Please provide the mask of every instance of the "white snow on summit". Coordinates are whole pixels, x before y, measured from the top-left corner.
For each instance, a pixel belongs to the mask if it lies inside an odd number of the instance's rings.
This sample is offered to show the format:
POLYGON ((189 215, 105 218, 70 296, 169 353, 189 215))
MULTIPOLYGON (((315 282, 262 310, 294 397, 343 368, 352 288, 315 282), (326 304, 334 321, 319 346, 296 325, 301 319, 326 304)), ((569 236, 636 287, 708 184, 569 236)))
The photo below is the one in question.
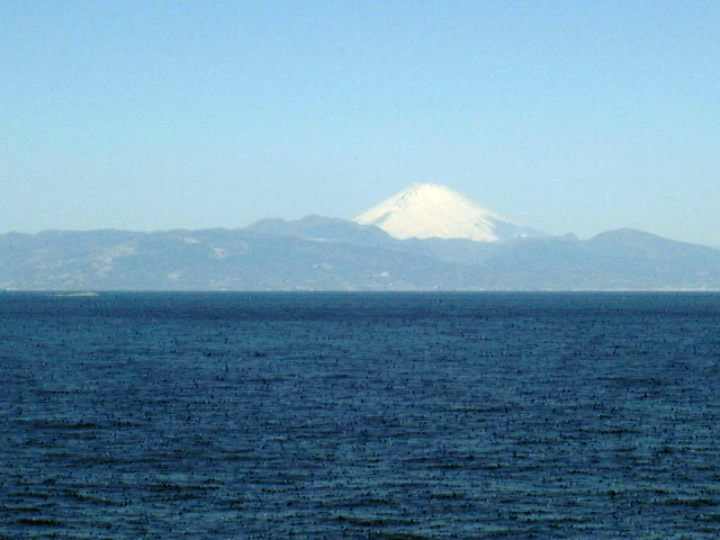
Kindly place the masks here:
POLYGON ((414 238, 461 238, 487 242, 495 242, 501 239, 496 226, 500 224, 512 225, 488 209, 483 208, 468 198, 444 186, 430 183, 414 184, 405 190, 398 193, 356 217, 354 221, 360 224, 378 226, 392 236, 399 239, 414 238))

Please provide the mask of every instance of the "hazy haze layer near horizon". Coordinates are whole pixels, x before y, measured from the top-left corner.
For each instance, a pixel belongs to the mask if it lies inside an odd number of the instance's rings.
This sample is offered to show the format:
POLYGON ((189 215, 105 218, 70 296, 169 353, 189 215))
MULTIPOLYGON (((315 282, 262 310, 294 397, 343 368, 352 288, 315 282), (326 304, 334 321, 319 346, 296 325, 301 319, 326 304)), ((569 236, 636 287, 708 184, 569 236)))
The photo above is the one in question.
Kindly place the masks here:
POLYGON ((4 75, 0 91, 0 232, 108 228, 143 230, 244 226, 265 217, 297 218, 309 213, 349 219, 414 182, 442 183, 515 222, 553 234, 574 232, 584 238, 617 227, 631 227, 686 241, 720 246, 720 165, 719 90, 720 86, 720 3, 707 1, 609 3, 397 2, 378 4, 271 1, 262 4, 25 2, 10 0, 0 4, 0 60, 4 75))

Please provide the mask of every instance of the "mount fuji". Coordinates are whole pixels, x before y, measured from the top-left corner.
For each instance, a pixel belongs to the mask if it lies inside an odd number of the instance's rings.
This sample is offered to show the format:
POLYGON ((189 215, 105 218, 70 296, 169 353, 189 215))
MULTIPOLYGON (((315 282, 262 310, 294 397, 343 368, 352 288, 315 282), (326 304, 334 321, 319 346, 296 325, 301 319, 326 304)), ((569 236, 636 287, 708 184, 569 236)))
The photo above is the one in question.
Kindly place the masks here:
POLYGON ((445 186, 431 183, 415 184, 383 201, 355 218, 357 224, 377 226, 396 239, 427 239, 431 238, 454 239, 463 239, 484 242, 496 242, 519 238, 542 236, 538 231, 518 225, 481 206, 467 197, 445 186))
POLYGON ((451 189, 435 184, 416 184, 356 217, 354 221, 314 215, 295 220, 265 219, 241 229, 174 230, 150 232, 107 230, 85 231, 46 231, 35 234, 12 233, 0 234, 0 298, 7 291, 117 291, 121 290, 184 291, 234 290, 239 291, 291 291, 304 290, 347 291, 430 291, 457 290, 486 291, 667 290, 720 291, 720 250, 671 240, 638 230, 620 229, 604 232, 585 240, 572 235, 548 236, 505 219, 451 189))

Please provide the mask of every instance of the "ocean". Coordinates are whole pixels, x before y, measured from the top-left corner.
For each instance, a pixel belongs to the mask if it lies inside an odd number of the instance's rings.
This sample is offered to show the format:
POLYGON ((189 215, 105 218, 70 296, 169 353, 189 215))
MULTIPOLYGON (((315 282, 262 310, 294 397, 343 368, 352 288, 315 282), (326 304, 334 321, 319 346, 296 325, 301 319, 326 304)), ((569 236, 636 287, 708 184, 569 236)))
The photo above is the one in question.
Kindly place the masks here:
POLYGON ((720 528, 720 295, 695 293, 420 293, 191 293, 101 293, 95 297, 43 293, 0 293, 0 538, 241 538, 375 538, 380 539, 541 538, 719 538, 720 528))

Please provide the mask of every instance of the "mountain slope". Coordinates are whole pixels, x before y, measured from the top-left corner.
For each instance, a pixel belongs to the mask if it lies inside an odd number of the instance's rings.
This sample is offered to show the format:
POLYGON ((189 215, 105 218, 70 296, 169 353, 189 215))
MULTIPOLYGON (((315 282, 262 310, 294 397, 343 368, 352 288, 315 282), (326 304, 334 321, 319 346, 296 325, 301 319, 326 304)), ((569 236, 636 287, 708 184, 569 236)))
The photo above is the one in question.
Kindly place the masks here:
POLYGON ((245 228, 245 232, 269 236, 284 236, 319 242, 342 242, 351 244, 381 247, 386 247, 394 241, 386 232, 374 226, 362 225, 341 219, 312 215, 296 220, 270 219, 263 219, 245 228))
POLYGON ((421 239, 435 238, 456 239, 465 239, 483 242, 495 242, 512 238, 538 235, 536 231, 518 226, 501 218, 495 213, 480 206, 468 198, 442 185, 426 183, 412 185, 407 189, 392 196, 379 204, 356 217, 354 221, 360 224, 377 226, 395 238, 400 239, 416 238, 421 239))
POLYGON ((583 242, 571 236, 521 240, 507 244, 494 244, 495 248, 489 257, 476 266, 478 273, 470 280, 486 289, 520 290, 720 290, 720 250, 671 240, 648 233, 624 229, 606 232, 583 242))
MULTIPOLYGON (((149 233, 109 233, 98 231, 0 235, 0 290, 426 290, 436 288, 463 288, 454 266, 429 256, 344 241, 308 239, 286 234, 259 233, 248 230, 230 230, 217 229, 194 231, 183 230, 149 233)), ((345 231, 359 226, 345 221, 338 229, 345 231)), ((330 237, 334 231, 325 230, 330 237)))
POLYGON ((572 237, 519 238, 511 242, 477 242, 461 239, 394 239, 375 227, 317 216, 295 221, 269 220, 244 229, 182 230, 147 233, 119 231, 54 232, 0 235, 0 289, 39 290, 505 290, 720 290, 720 250, 674 241, 639 231, 625 230, 607 232, 585 241, 572 237))

